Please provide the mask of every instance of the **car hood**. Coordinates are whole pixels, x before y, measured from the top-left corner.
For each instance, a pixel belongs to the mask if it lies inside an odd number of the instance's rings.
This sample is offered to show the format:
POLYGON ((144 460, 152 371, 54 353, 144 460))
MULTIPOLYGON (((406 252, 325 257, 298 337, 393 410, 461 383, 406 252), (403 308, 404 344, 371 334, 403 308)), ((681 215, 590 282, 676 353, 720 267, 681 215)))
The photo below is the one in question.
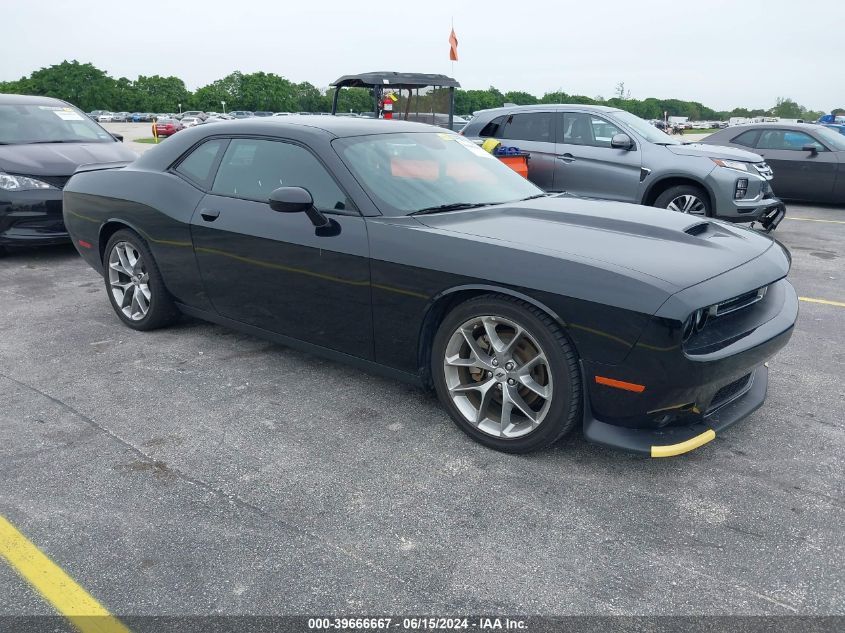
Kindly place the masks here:
POLYGON ((138 155, 120 142, 94 143, 67 143, 27 144, 0 146, 0 171, 24 175, 41 176, 68 176, 73 174, 77 167, 83 164, 112 162, 117 161, 133 161, 138 155))
POLYGON ((726 146, 713 145, 697 143, 677 145, 667 145, 666 148, 673 153, 677 155, 707 157, 742 161, 747 162, 762 162, 763 158, 759 155, 748 151, 726 146))
POLYGON ((773 240, 751 230, 719 221, 645 206, 572 197, 555 197, 456 212, 415 216, 422 223, 431 228, 498 241, 504 246, 545 253, 563 258, 579 258, 607 268, 634 271, 660 281, 666 290, 677 291, 709 279, 757 258, 772 246, 773 240))

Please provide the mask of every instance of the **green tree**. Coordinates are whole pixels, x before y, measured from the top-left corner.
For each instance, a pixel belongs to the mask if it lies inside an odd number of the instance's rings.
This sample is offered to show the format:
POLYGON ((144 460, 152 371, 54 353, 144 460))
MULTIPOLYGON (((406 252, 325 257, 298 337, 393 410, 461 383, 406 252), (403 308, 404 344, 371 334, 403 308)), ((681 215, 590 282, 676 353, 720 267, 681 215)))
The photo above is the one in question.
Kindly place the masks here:
MULTIPOLYGON (((186 109, 192 96, 182 80, 174 76, 164 77, 157 75, 151 76, 139 76, 134 83, 136 103, 132 111, 153 112, 175 112, 180 104, 186 109)), ((209 109, 213 111, 218 111, 220 106, 218 102, 217 106, 209 109)))
MULTIPOLYGON (((374 97, 369 89, 361 88, 345 88, 340 90, 338 101, 337 112, 354 112, 358 113, 365 112, 373 112, 375 107, 374 97)), ((328 94, 333 96, 333 88, 328 94)), ((331 105, 326 109, 330 111, 331 105)))
POLYGON ((778 97, 776 106, 772 110, 773 115, 781 118, 794 119, 802 118, 804 113, 804 108, 791 99, 788 98, 778 97))
POLYGON ((29 78, 22 81, 27 93, 58 98, 69 102, 86 111, 94 109, 117 109, 120 96, 116 82, 103 71, 89 63, 81 64, 77 60, 70 61, 66 60, 58 64, 33 72, 29 78))
POLYGON ((539 99, 535 96, 529 93, 521 91, 510 91, 504 94, 504 102, 513 103, 517 105, 531 105, 539 103, 539 99))

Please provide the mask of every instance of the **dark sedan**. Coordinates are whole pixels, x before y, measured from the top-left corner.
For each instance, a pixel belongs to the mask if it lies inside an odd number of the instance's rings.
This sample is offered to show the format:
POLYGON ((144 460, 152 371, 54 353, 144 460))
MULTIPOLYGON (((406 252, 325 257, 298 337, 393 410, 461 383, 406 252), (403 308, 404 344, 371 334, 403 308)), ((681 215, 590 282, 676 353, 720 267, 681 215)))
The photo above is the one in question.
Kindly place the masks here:
POLYGON ((841 204, 845 203, 845 136, 823 125, 807 124, 766 123, 730 127, 709 136, 702 142, 715 145, 726 145, 751 150, 764 157, 774 173, 772 188, 777 197, 786 199, 841 204))
POLYGON ((84 113, 65 102, 53 98, 2 94, 0 98, 0 248, 15 245, 41 245, 65 242, 69 239, 62 220, 62 188, 80 164, 132 160, 137 156, 84 113))
POLYGON ((787 278, 789 253, 767 236, 722 222, 633 205, 548 195, 462 136, 423 124, 335 117, 274 117, 191 127, 128 166, 82 168, 65 189, 65 218, 80 254, 104 276, 108 299, 120 320, 131 329, 148 330, 172 323, 181 312, 433 388, 458 426, 476 441, 505 452, 527 452, 547 445, 579 426, 591 441, 657 457, 676 455, 700 446, 763 404, 768 383, 766 361, 789 341, 797 315, 797 297, 787 278))

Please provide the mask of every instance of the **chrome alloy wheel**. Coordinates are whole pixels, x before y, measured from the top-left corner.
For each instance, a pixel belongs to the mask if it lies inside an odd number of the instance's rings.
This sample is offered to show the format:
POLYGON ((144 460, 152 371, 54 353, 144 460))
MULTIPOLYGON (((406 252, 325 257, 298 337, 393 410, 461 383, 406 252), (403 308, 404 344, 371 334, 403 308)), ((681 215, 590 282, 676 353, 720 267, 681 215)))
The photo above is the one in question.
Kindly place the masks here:
POLYGON ((464 418, 481 431, 492 436, 507 439, 518 438, 534 431, 543 421, 550 407, 553 391, 552 377, 546 354, 534 338, 517 323, 499 316, 477 316, 463 323, 451 336, 445 350, 444 367, 445 381, 449 396, 464 418))
POLYGON ((149 311, 151 292, 149 288, 149 275, 145 269, 143 260, 138 249, 129 242, 121 241, 114 245, 109 255, 108 266, 109 284, 115 303, 127 318, 136 321, 143 319, 149 311))
POLYGON ((694 195, 686 194, 677 197, 672 200, 666 208, 669 210, 696 215, 706 215, 706 205, 701 199, 694 195))

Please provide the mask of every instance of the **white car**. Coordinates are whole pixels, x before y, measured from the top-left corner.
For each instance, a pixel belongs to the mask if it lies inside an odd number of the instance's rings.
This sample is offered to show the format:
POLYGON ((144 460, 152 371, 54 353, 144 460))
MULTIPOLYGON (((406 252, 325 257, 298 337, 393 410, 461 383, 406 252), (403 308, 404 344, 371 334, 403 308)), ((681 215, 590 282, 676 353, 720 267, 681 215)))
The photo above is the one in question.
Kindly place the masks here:
POLYGON ((181 120, 182 125, 186 127, 192 127, 199 124, 203 122, 199 117, 183 117, 181 120))
POLYGON ((99 114, 97 117, 97 121, 100 122, 111 122, 115 119, 113 113, 107 112, 106 112, 99 114))

